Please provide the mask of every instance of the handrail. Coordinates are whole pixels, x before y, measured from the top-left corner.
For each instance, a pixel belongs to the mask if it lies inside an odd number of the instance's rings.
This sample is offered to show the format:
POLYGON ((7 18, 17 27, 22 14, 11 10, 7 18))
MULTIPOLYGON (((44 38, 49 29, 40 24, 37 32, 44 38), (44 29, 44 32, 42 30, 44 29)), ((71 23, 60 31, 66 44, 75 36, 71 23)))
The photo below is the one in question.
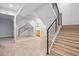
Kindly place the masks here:
MULTIPOLYGON (((58 20, 59 22, 59 13, 60 13, 56 2, 55 4, 57 8, 58 14, 58 20)), ((58 23, 58 24, 59 24, 60 23, 58 23)), ((62 23, 61 24, 62 26, 62 23)))
POLYGON ((26 27, 26 25, 23 25, 22 27, 18 29, 18 38, 20 35, 20 31, 22 28, 25 28, 25 29, 23 32, 27 29, 29 29, 24 27, 26 27))
POLYGON ((59 16, 59 10, 56 2, 55 4, 57 8, 58 14, 59 16))
POLYGON ((25 27, 27 25, 24 25, 17 30, 19 30, 25 27))
POLYGON ((19 33, 22 33, 28 29, 30 29, 28 28, 30 27, 26 28, 21 32, 19 33))
POLYGON ((52 23, 47 30, 47 54, 49 54, 49 29, 51 28, 55 21, 56 21, 56 25, 55 28, 56 26, 55 32, 57 29, 57 17, 52 23))
POLYGON ((58 16, 57 17, 51 24, 48 28, 47 31, 47 54, 49 54, 49 29, 51 28, 55 21, 56 21, 56 26, 54 27, 56 27, 55 31, 57 31, 57 18, 59 21, 59 10, 57 4, 55 3, 56 6, 58 11, 58 16))

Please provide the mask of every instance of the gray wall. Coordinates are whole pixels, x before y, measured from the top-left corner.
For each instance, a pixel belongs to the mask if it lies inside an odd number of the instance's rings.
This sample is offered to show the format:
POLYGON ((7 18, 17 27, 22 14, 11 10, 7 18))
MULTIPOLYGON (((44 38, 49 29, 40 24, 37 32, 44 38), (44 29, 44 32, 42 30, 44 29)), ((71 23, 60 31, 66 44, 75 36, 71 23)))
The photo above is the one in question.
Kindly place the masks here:
POLYGON ((13 35, 13 17, 8 15, 0 14, 0 38, 5 37, 12 37, 13 35))
POLYGON ((79 24, 79 3, 59 3, 58 6, 59 4, 59 8, 62 13, 62 19, 63 25, 70 25, 79 24))

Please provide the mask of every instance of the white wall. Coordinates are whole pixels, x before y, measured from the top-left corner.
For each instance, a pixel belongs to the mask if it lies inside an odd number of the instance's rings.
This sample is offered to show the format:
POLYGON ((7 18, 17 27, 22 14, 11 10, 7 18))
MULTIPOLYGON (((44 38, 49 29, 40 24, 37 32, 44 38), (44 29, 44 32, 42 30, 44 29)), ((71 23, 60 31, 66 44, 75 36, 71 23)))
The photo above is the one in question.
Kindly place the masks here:
POLYGON ((55 19, 56 17, 56 16, 53 10, 51 5, 47 3, 48 4, 44 4, 39 8, 35 10, 35 11, 39 17, 40 19, 41 17, 41 19, 46 26, 47 29, 55 19))
POLYGON ((33 11, 41 6, 43 3, 26 3, 22 9, 19 14, 23 16, 25 16, 33 11))
POLYGON ((28 21, 34 29, 34 33, 33 33, 36 38, 36 30, 40 30, 41 32, 41 37, 39 38, 44 39, 46 38, 46 29, 45 25, 42 21, 35 12, 34 14, 30 14, 28 17, 28 21))
POLYGON ((22 9, 19 14, 19 15, 26 16, 31 13, 34 12, 40 17, 38 18, 42 18, 41 19, 46 26, 47 29, 50 25, 55 19, 57 17, 55 13, 51 4, 49 3, 36 3, 32 4, 34 3, 28 3, 30 4, 26 4, 22 9))
POLYGON ((79 24, 79 4, 77 3, 59 3, 58 5, 60 10, 62 13, 62 21, 63 25, 70 25, 79 24))
POLYGON ((0 38, 3 37, 13 37, 13 19, 12 18, 14 17, 9 17, 5 15, 1 14, 0 15, 0 38))

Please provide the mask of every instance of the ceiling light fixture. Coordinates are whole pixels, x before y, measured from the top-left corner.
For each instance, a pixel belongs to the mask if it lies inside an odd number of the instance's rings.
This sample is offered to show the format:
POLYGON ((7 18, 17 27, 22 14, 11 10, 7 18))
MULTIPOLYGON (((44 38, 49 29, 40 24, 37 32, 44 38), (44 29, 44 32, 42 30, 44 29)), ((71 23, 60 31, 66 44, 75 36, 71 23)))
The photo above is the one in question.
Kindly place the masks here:
POLYGON ((13 7, 12 3, 11 5, 10 3, 9 7, 13 7))

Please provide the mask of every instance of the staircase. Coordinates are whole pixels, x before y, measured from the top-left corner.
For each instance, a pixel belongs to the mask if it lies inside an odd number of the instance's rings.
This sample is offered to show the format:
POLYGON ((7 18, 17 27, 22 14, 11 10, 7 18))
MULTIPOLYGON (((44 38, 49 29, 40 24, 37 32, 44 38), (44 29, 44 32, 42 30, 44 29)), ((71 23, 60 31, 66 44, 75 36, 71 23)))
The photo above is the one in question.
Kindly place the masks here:
POLYGON ((69 25, 67 26, 63 26, 62 29, 56 39, 56 40, 52 46, 50 53, 50 55, 57 56, 79 56, 79 25, 69 25))
POLYGON ((23 37, 21 38, 26 37, 32 37, 33 35, 33 28, 28 22, 27 18, 26 18, 22 16, 18 15, 17 18, 16 22, 17 26, 16 28, 17 30, 17 37, 19 38, 23 37))
POLYGON ((29 25, 25 25, 27 24, 24 25, 18 29, 18 37, 30 37, 34 34, 31 33, 33 29, 34 28, 29 27, 29 25))

